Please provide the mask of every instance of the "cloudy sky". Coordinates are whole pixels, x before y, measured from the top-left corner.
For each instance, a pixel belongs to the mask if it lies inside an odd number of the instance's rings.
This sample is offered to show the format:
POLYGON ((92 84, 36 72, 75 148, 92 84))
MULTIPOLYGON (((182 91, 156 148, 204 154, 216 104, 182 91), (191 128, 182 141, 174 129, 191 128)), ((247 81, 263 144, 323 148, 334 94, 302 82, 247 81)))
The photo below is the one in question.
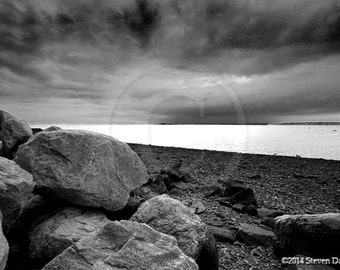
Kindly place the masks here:
POLYGON ((304 121, 340 121, 340 0, 107 0, 0 0, 0 108, 24 118, 33 124, 56 124, 163 123, 242 123, 304 121))

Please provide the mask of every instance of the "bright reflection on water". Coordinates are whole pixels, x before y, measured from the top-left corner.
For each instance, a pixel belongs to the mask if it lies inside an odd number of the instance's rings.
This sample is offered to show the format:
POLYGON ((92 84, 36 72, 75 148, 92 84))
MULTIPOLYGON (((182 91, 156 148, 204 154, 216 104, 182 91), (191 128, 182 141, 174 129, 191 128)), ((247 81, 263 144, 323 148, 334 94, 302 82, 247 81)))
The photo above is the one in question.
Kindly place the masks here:
MULTIPOLYGON (((293 156, 298 155, 304 157, 332 159, 340 160, 340 126, 319 126, 313 125, 309 126, 305 125, 300 126, 292 125, 270 125, 266 126, 252 125, 245 126, 239 125, 110 125, 58 125, 64 129, 80 129, 98 132, 112 136, 124 142, 180 147, 200 149, 218 150, 232 152, 286 155, 293 156)), ((46 124, 38 127, 47 128, 46 124)))

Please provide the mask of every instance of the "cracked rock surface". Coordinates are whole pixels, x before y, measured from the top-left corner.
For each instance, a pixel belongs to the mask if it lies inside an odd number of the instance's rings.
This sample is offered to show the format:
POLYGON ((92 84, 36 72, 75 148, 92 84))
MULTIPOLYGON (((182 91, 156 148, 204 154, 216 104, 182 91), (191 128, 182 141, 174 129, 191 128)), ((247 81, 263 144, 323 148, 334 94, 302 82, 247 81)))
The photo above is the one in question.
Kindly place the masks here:
POLYGON ((187 207, 181 202, 166 195, 160 195, 145 202, 139 207, 136 213, 132 216, 130 220, 148 224, 150 226, 156 230, 166 234, 174 236, 177 240, 179 246, 186 255, 196 259, 206 239, 207 229, 205 225, 201 220, 191 209, 187 207))
POLYGON ((0 157, 0 208, 2 212, 3 216, 3 228, 6 233, 9 230, 12 224, 18 219, 21 214, 26 203, 32 194, 34 186, 32 175, 18 166, 14 161, 6 159, 7 158, 0 157))
POLYGON ((68 248, 61 254, 46 265, 42 270, 50 270, 54 269, 63 270, 105 270, 115 270, 119 269, 134 270, 166 270, 170 269, 177 270, 198 270, 198 266, 193 259, 187 256, 180 250, 174 237, 158 232, 153 229, 148 225, 135 222, 125 221, 115 221, 107 224, 102 228, 98 234, 92 237, 82 239, 68 248))
POLYGON ((108 136, 97 133, 77 130, 55 130, 57 131, 41 132, 36 134, 26 143, 19 147, 15 160, 23 168, 32 173, 37 184, 36 191, 43 195, 52 196, 56 196, 62 199, 81 206, 102 207, 108 210, 113 211, 120 210, 126 205, 131 191, 147 182, 148 178, 146 169, 143 163, 137 155, 127 144, 108 136))
POLYGON ((32 225, 29 235, 30 243, 29 249, 31 258, 49 261, 64 251, 69 246, 83 238, 95 235, 109 221, 101 211, 94 211, 73 207, 69 207, 63 209, 52 217, 46 216, 39 222, 32 225))

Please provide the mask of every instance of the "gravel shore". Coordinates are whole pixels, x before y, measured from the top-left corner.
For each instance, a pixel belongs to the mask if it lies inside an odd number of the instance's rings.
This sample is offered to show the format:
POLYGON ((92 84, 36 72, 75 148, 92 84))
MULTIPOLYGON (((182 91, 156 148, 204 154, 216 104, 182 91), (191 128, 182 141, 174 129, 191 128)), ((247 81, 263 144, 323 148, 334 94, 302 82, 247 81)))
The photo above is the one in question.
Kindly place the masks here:
MULTIPOLYGON (((257 225, 261 222, 258 218, 235 212, 231 208, 221 205, 216 196, 206 197, 199 191, 202 186, 214 184, 218 185, 227 180, 240 180, 254 190, 259 206, 279 210, 289 214, 340 212, 340 161, 294 157, 276 156, 232 153, 215 151, 187 149, 182 148, 129 144, 132 149, 140 156, 148 169, 149 173, 155 173, 174 164, 180 160, 183 162, 181 170, 188 173, 198 181, 187 190, 178 192, 170 196, 183 201, 195 198, 201 200, 207 209, 199 215, 204 222, 217 224, 234 231, 242 222, 257 225)), ((237 242, 232 245, 225 243, 218 242, 220 257, 220 269, 282 269, 286 268, 273 253, 271 248, 258 248, 255 253, 253 248, 237 242)))

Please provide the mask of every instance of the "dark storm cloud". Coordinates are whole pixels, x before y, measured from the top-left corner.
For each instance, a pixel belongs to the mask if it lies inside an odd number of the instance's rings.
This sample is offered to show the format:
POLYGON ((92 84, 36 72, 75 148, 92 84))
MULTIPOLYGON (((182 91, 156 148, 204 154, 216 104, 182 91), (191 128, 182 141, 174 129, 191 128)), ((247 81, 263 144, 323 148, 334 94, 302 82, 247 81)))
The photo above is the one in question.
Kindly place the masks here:
MULTIPOLYGON (((330 89, 323 91, 312 89, 308 95, 305 93, 292 93, 284 98, 274 99, 265 98, 254 101, 246 97, 240 97, 240 103, 236 104, 227 99, 219 104, 208 104, 186 103, 185 106, 180 106, 168 99, 159 110, 161 113, 166 112, 162 121, 168 123, 186 123, 188 122, 200 124, 209 123, 243 123, 244 120, 246 123, 275 122, 278 116, 287 115, 297 116, 306 115, 320 115, 330 113, 339 113, 340 96, 337 89, 330 89), (190 115, 190 121, 187 120, 190 115)), ((180 102, 179 105, 184 104, 180 102)))
MULTIPOLYGON (((133 53, 141 53, 146 52, 151 56, 188 65, 202 64, 218 71, 249 74, 267 72, 278 69, 283 69, 296 64, 340 52, 340 5, 337 0, 299 0, 295 1, 261 0, 214 0, 210 1, 204 0, 177 0, 159 1, 155 0, 117 1, 87 1, 83 0, 71 1, 49 1, 51 8, 40 8, 37 1, 13 1, 3 0, 0 5, 0 51, 23 55, 42 56, 41 47, 47 43, 70 41, 81 46, 88 44, 95 46, 112 46, 112 49, 125 54, 128 49, 133 53)), ((2 60, 1 65, 24 75, 25 71, 2 60)))
POLYGON ((52 9, 43 10, 33 1, 15 1, 3 0, 0 4, 0 65, 22 76, 38 77, 33 62, 46 57, 53 58, 53 55, 45 55, 42 49, 44 45, 64 43, 68 42, 82 46, 89 45, 102 47, 106 46, 121 53, 130 48, 137 47, 143 50, 149 45, 152 33, 157 27, 159 19, 159 13, 156 5, 151 5, 148 1, 140 0, 117 6, 107 1, 55 1, 56 6, 52 9), (32 66, 27 67, 27 63, 32 66))
POLYGON ((263 0, 240 0, 218 1, 199 1, 187 6, 178 7, 178 13, 187 29, 179 39, 180 56, 190 62, 207 64, 218 70, 234 71, 247 74, 266 72, 278 69, 283 69, 295 64, 316 59, 322 56, 340 52, 340 5, 337 0, 320 1, 314 0, 283 1, 263 0), (236 65, 241 61, 245 61, 245 67, 236 65), (216 65, 216 60, 221 62, 216 65), (230 65, 236 66, 235 70, 230 65))

